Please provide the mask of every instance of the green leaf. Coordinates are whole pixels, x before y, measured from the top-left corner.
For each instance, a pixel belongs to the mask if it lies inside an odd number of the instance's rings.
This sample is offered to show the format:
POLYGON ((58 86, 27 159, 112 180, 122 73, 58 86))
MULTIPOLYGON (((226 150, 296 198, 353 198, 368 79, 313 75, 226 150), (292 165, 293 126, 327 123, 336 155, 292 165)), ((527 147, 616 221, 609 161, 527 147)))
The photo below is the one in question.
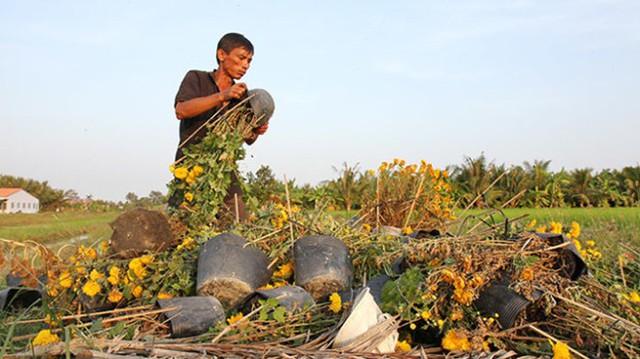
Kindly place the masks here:
POLYGON ((286 307, 280 306, 273 311, 273 318, 279 323, 283 323, 285 320, 286 307))

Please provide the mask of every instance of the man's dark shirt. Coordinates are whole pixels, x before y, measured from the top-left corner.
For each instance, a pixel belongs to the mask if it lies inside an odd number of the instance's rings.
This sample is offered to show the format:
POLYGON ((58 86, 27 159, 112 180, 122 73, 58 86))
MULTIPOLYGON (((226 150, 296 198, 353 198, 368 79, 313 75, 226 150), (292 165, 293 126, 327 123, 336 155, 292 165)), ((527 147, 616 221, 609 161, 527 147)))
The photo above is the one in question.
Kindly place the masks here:
MULTIPOLYGON (((212 72, 208 72, 196 70, 191 70, 185 76, 176 95, 174 103, 174 109, 178 102, 186 101, 195 98, 207 96, 220 92, 218 87, 214 80, 212 72)), ((181 120, 179 132, 180 136, 180 143, 182 143, 207 121, 212 116, 221 109, 221 105, 206 111, 199 115, 181 120)), ((182 148, 186 147, 194 143, 200 142, 205 136, 207 132, 205 129, 202 129, 185 144, 177 149, 175 159, 177 160, 182 157, 182 148)))

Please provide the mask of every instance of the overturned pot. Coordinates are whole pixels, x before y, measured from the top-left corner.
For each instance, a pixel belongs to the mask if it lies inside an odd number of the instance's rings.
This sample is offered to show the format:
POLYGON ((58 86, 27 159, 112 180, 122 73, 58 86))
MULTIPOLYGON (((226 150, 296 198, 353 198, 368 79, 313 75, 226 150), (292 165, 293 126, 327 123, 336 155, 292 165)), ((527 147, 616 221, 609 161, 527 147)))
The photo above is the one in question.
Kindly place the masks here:
POLYGON ((208 240, 200 249, 198 260, 197 279, 196 287, 198 295, 204 296, 208 295, 215 296, 229 311, 241 305, 257 288, 266 285, 273 271, 268 268, 269 257, 260 250, 251 246, 246 240, 232 233, 223 233, 208 240))
POLYGON ((352 278, 352 264, 347 246, 339 239, 334 237, 322 235, 302 237, 294 245, 294 250, 295 282, 309 292, 315 301, 327 297, 330 293, 343 291, 350 287, 352 278))
POLYGON ((315 302, 309 293, 299 286, 285 286, 262 290, 258 290, 256 293, 258 298, 267 299, 277 299, 280 306, 284 306, 288 311, 296 311, 302 309, 307 306, 315 305, 315 302))
POLYGON ((197 296, 195 297, 185 297, 165 299, 160 299, 157 302, 161 309, 173 309, 164 313, 163 314, 170 324, 172 337, 177 338, 198 335, 206 332, 210 327, 214 326, 225 319, 225 313, 221 304, 215 297, 209 296, 197 296))

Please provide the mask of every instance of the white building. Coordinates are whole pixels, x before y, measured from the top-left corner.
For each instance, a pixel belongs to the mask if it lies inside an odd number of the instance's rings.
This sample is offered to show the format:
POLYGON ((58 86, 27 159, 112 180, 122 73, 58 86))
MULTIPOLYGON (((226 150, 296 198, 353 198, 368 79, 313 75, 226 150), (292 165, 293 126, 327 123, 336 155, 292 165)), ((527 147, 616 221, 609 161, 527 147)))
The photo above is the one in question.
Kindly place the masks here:
POLYGON ((20 188, 0 188, 0 213, 37 213, 39 210, 40 202, 37 198, 20 188))

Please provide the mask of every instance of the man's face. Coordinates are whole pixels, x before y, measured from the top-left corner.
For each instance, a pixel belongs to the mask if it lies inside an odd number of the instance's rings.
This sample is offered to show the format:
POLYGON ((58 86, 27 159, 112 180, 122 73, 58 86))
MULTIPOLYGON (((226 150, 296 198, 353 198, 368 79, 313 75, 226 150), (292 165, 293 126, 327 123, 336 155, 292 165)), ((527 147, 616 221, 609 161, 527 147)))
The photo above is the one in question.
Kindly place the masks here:
POLYGON ((220 69, 228 74, 232 78, 236 80, 242 78, 248 70, 254 54, 242 47, 238 47, 233 49, 228 53, 221 49, 218 50, 218 57, 220 61, 220 69))

